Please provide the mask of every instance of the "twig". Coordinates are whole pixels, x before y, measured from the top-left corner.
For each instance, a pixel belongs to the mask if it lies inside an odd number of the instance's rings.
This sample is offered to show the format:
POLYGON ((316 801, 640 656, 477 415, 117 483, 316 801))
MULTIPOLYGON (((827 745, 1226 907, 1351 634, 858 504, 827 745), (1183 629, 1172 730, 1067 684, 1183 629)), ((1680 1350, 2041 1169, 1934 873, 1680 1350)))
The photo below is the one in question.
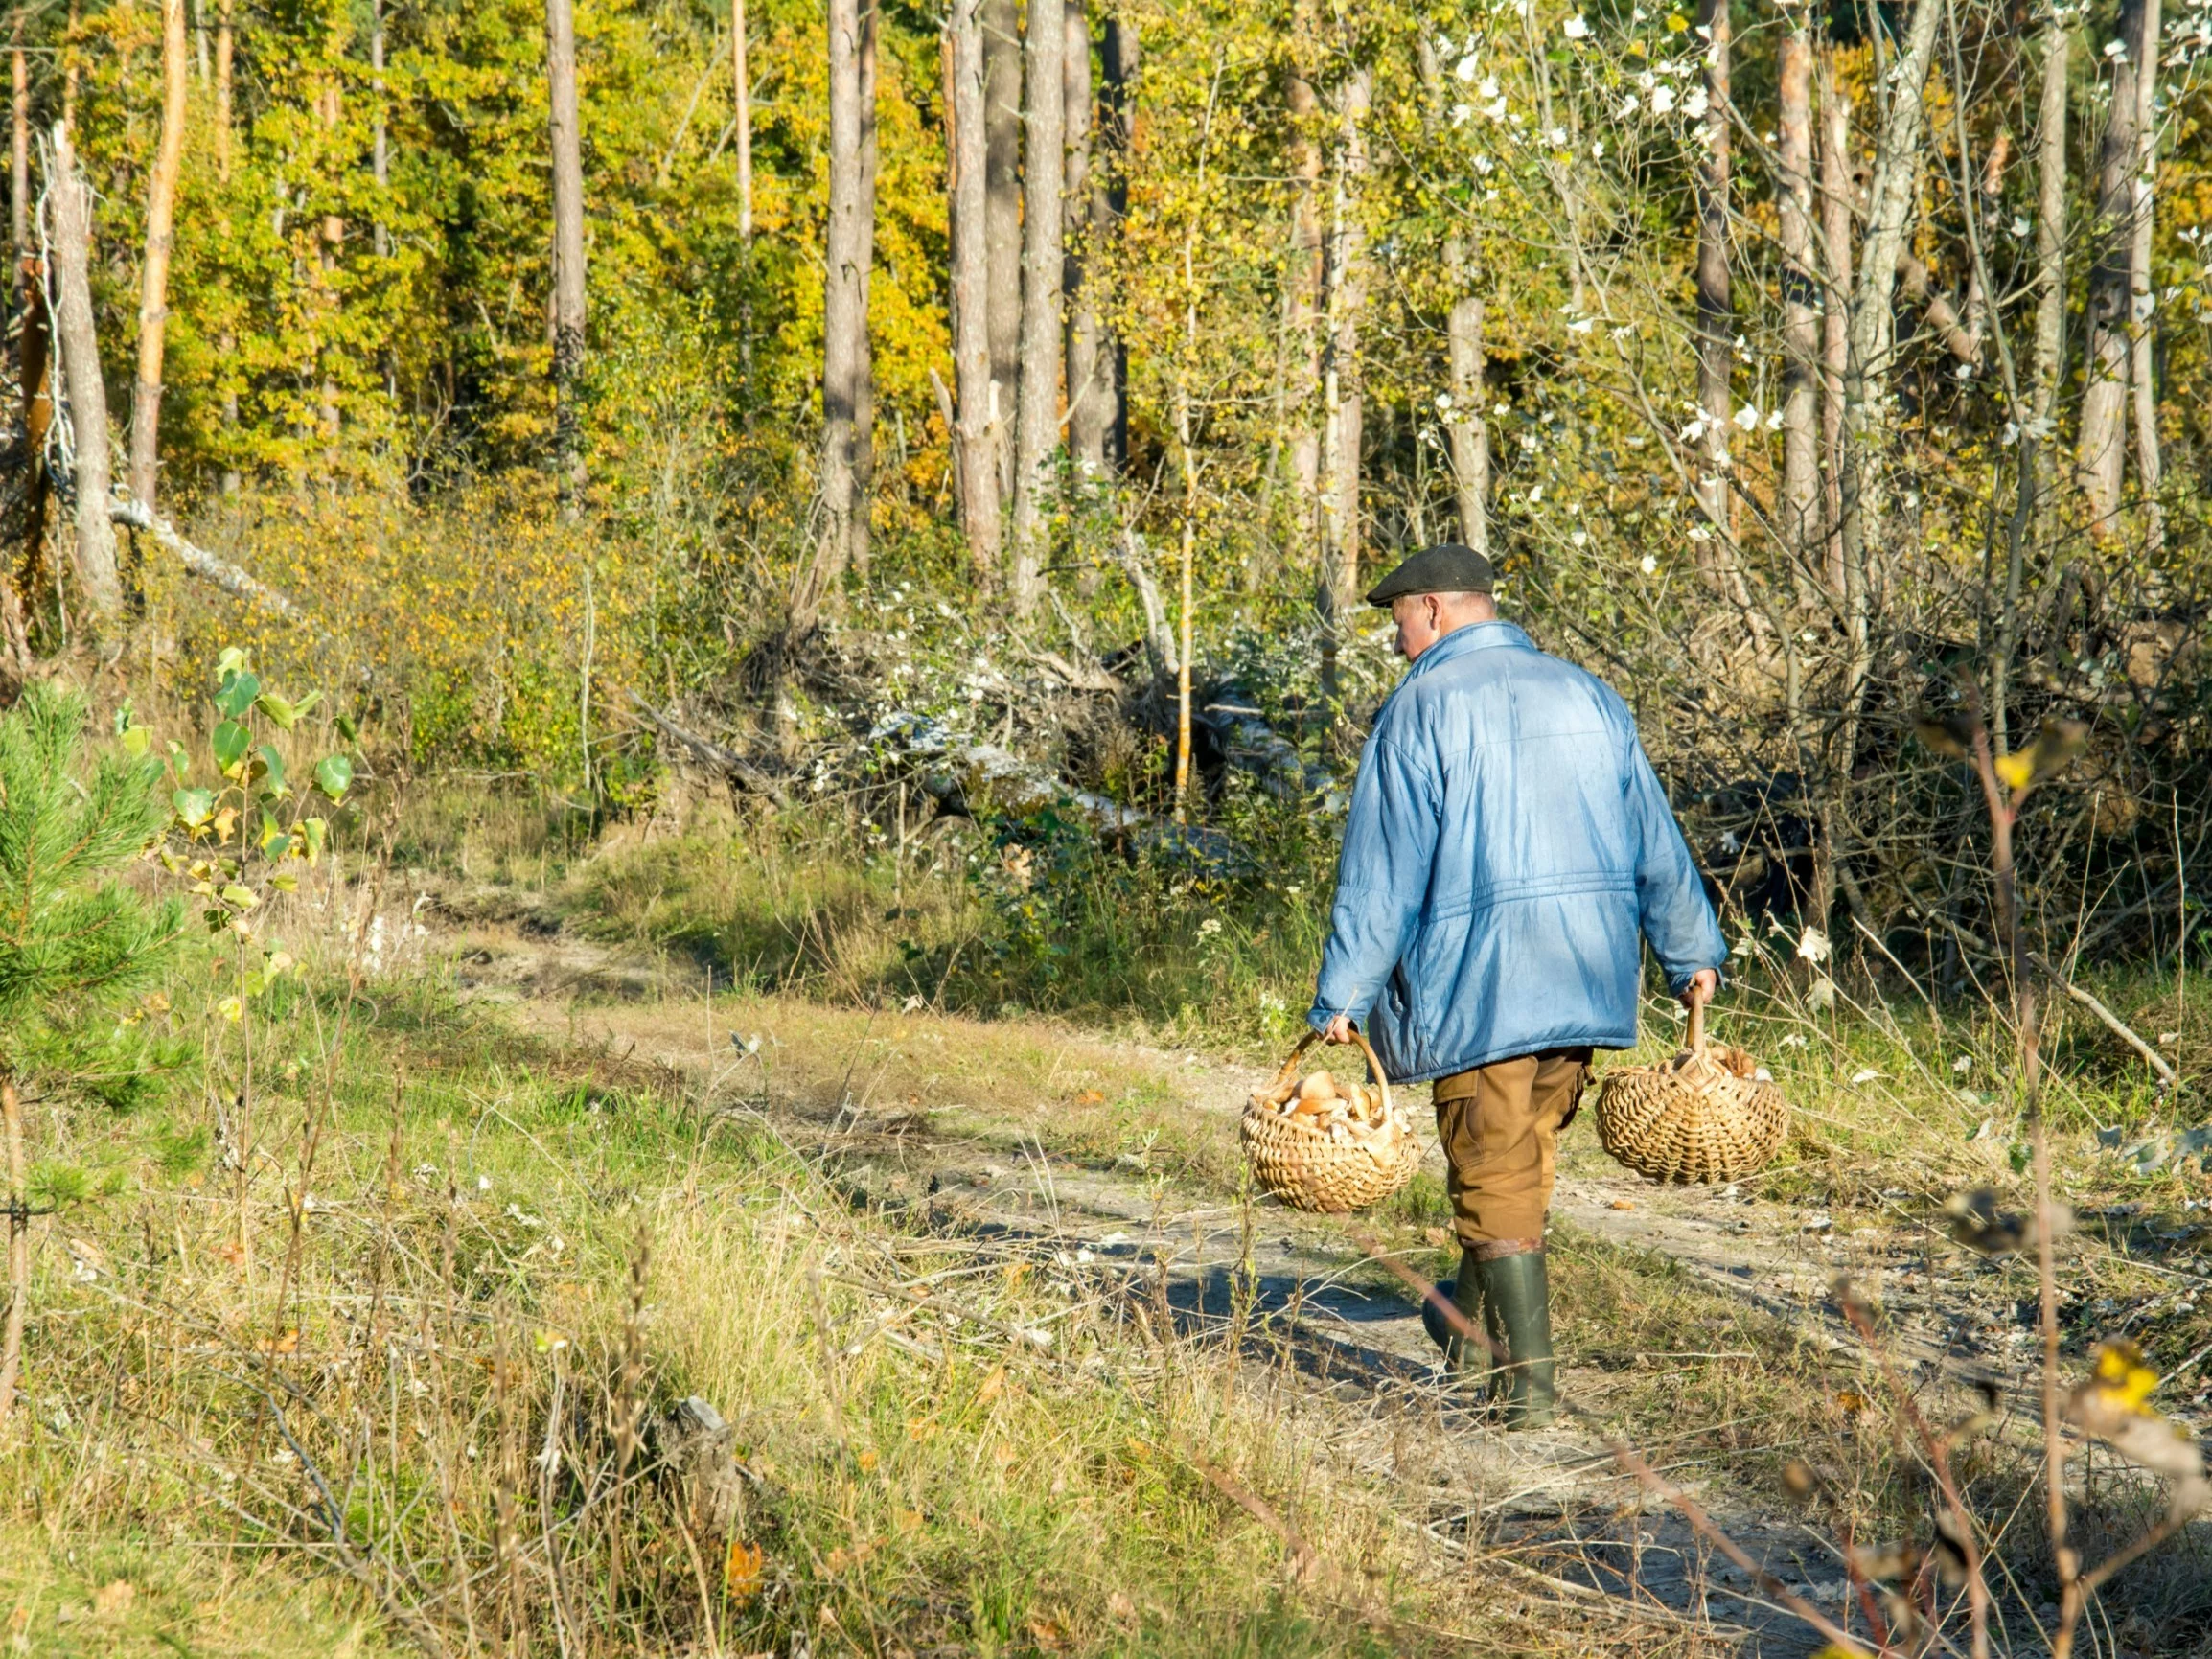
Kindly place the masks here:
POLYGON ((2057 976, 2040 957, 2031 955, 2030 960, 2038 969, 2049 975, 2070 1000, 2083 1006, 2137 1052, 2161 1079, 2163 1090, 2170 1091, 2178 1086, 2179 1078, 2176 1068, 2090 992, 2057 976))
POLYGON ((748 791, 764 796, 779 807, 787 808, 792 804, 783 787, 764 771, 730 749, 680 727, 643 700, 634 691, 625 691, 626 700, 646 724, 748 791))

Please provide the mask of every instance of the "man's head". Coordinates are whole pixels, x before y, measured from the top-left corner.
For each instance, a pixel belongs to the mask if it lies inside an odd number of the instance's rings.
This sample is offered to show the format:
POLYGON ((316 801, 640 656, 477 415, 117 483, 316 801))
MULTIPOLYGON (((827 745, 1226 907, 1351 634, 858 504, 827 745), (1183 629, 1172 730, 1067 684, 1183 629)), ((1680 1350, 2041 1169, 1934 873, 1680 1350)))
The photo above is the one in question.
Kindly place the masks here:
POLYGON ((1486 557, 1461 544, 1449 543, 1429 547, 1404 561, 1367 595, 1370 604, 1389 607, 1396 626, 1395 649, 1411 662, 1438 641, 1463 626, 1496 620, 1491 565, 1486 557))

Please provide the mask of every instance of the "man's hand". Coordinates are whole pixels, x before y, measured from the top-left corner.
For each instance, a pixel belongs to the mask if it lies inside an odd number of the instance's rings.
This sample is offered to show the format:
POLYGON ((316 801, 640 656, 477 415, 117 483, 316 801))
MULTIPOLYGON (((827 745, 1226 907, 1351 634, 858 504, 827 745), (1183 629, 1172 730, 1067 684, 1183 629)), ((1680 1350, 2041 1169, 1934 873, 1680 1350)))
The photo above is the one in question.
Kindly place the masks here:
POLYGON ((1348 1014, 1340 1013, 1332 1017, 1323 1034, 1325 1042, 1336 1045, 1348 1044, 1354 1040, 1351 1021, 1348 1014))
POLYGON ((1718 975, 1717 969, 1707 968, 1694 975, 1682 994, 1681 1000, 1687 1007, 1694 1002, 1709 1003, 1717 995, 1718 987, 1718 975))

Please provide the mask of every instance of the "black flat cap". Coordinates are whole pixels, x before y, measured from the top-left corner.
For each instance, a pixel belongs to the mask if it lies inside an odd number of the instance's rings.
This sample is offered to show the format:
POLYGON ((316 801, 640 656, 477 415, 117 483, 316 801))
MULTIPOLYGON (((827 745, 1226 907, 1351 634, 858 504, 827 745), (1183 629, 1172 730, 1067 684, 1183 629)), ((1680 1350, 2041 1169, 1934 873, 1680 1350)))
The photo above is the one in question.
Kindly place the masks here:
POLYGON ((1488 558, 1462 544, 1447 543, 1431 546, 1408 558, 1366 595, 1368 604, 1385 608, 1398 597, 1430 593, 1465 592, 1490 593, 1493 589, 1493 571, 1488 558))

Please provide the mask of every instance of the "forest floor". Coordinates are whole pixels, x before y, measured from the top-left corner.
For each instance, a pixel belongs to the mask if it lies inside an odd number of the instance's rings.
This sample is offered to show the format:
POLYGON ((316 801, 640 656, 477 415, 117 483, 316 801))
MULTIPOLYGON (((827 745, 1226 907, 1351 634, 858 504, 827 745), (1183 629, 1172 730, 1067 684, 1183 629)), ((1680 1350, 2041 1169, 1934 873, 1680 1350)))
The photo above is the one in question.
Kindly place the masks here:
MULTIPOLYGON (((1506 1436, 1444 1387, 1412 1297, 1372 1256, 1387 1250, 1430 1277, 1451 1271, 1435 1146, 1408 1197, 1372 1218, 1311 1218, 1241 1190, 1235 1116, 1267 1071, 1193 1051, 1164 1051, 1031 1017, 981 1022, 916 1006, 877 1011, 798 999, 712 993, 687 961, 581 937, 530 893, 456 886, 432 893, 425 956, 449 964, 461 994, 551 1038, 666 1071, 702 1113, 756 1116, 829 1177, 853 1205, 923 1235, 999 1237, 1051 1256, 1108 1299, 1167 1311, 1186 1337, 1242 1344, 1247 1365, 1295 1376, 1303 1425, 1333 1460, 1383 1482, 1403 1528, 1441 1555, 1466 1556, 1532 1603, 1643 1624, 1658 1635, 1771 1659, 1814 1651, 1823 1641, 1623 1467, 1597 1422, 1621 1422, 1664 1478, 1696 1499, 1763 1571, 1852 1630, 1867 1625, 1832 1519, 1792 1499, 1777 1474, 1792 1456, 1847 1488, 1854 1449, 1886 1416, 1874 1397, 1889 1388, 1937 1424, 1970 1413, 1977 1387, 1994 1389, 2001 1417, 1989 1439, 2024 1454, 2037 1444, 2035 1302, 2017 1268, 1986 1262, 1952 1244, 1924 1179, 1811 1206, 1760 1190, 1661 1187, 1610 1164, 1587 1122, 1568 1130, 1554 1217, 1563 1394, 1590 1413, 1546 1432, 1506 1436), (1843 1280, 1876 1310, 1874 1347, 1845 1313, 1843 1280), (1694 1375, 1701 1389, 1688 1415, 1676 1383, 1694 1375)), ((2018 1585, 1998 1595, 2003 1651, 2033 1647, 2037 1596, 2018 1585)), ((2034 1525, 2026 1486, 1995 1533, 2034 1525)))

